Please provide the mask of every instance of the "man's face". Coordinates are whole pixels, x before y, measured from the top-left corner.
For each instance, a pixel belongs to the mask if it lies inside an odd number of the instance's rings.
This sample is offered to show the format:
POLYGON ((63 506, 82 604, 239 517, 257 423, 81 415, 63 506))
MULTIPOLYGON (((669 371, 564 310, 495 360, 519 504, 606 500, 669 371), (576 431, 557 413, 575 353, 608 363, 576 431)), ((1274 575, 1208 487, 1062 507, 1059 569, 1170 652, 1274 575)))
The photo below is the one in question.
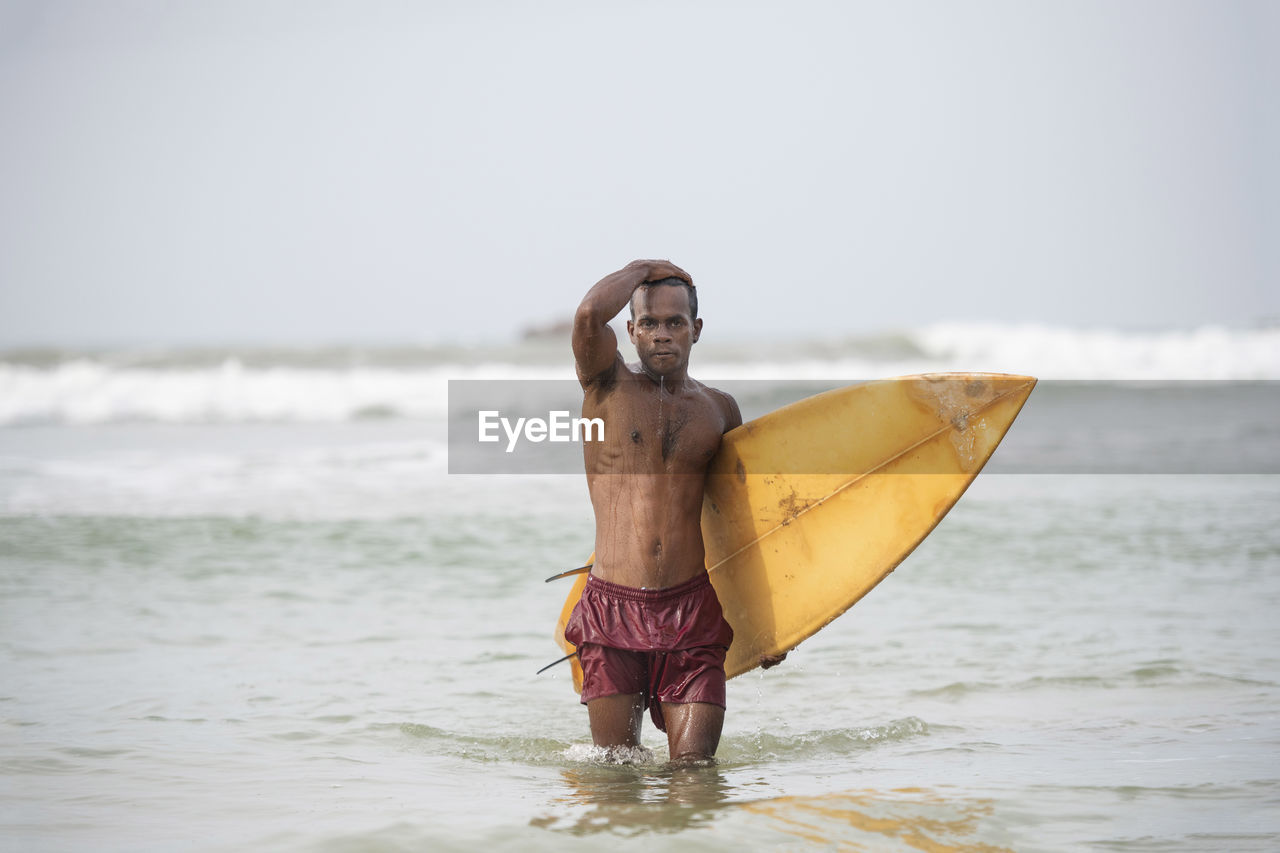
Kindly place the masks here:
POLYGON ((640 287, 633 296, 634 319, 628 320, 627 329, 645 371, 654 376, 667 376, 681 373, 686 369, 692 344, 697 341, 702 327, 702 319, 692 319, 687 289, 682 286, 661 285, 654 287, 640 287))

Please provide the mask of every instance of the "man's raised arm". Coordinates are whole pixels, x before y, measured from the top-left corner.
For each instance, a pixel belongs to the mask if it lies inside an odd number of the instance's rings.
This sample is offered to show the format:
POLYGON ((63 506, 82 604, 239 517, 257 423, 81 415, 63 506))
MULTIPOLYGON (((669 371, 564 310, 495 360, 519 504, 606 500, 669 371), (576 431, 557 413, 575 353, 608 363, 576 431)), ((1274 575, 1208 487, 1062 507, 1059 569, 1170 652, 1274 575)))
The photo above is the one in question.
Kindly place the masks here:
POLYGON ((675 277, 692 283, 691 277, 680 268, 666 260, 635 260, 622 269, 603 278, 592 287, 581 302, 575 315, 572 337, 572 344, 579 381, 585 386, 614 366, 618 358, 617 338, 609 323, 628 303, 635 290, 646 282, 675 277))

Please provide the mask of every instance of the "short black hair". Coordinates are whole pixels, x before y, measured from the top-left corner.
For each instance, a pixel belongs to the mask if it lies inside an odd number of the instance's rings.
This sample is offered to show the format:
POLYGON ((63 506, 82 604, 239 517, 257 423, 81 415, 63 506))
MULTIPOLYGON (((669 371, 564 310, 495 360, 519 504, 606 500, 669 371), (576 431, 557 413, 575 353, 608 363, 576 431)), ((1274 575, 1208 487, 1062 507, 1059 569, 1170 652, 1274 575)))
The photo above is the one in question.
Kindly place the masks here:
MULTIPOLYGON (((665 278, 643 283, 642 287, 669 286, 682 286, 687 289, 691 314, 691 319, 696 319, 698 315, 697 289, 687 281, 678 277, 672 276, 665 278)), ((632 319, 635 319, 634 302, 629 300, 629 305, 632 319)))

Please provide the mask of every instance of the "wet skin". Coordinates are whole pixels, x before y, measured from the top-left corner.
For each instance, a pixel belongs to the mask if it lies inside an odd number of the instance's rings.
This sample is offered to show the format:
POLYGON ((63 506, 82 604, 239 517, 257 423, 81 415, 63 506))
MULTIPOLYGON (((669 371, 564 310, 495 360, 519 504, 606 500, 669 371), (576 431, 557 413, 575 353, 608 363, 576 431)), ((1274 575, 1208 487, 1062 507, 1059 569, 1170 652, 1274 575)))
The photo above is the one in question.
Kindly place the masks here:
POLYGON ((619 357, 605 387, 604 380, 586 392, 582 416, 604 418, 605 441, 584 444, 588 484, 596 519, 596 559, 593 573, 601 579, 632 587, 667 588, 694 578, 704 572, 704 553, 700 524, 705 472, 720 445, 722 434, 742 421, 735 404, 729 396, 687 377, 688 352, 696 336, 695 323, 688 317, 688 300, 685 288, 663 286, 643 289, 636 297, 637 317, 627 324, 641 360, 637 370, 624 365, 619 357))
MULTIPOLYGON (((638 261, 600 281, 585 297, 574 319, 573 346, 579 379, 584 389, 583 417, 604 419, 604 441, 584 443, 585 468, 596 522, 595 564, 591 572, 603 580, 635 588, 663 589, 688 581, 704 571, 704 549, 700 524, 706 469, 720 446, 722 435, 743 422, 735 400, 727 394, 695 381, 687 375, 690 352, 702 330, 702 319, 693 319, 687 287, 668 284, 648 286, 644 282, 673 277, 692 282, 687 274, 667 261, 638 261), (630 302, 634 314, 626 326, 640 363, 627 366, 617 348, 617 340, 608 322, 630 302)), ((715 756, 725 711, 716 705, 663 703, 671 758, 675 761, 707 760, 715 756)), ((603 747, 638 746, 644 697, 624 694, 595 699, 587 705, 594 743, 603 747)))

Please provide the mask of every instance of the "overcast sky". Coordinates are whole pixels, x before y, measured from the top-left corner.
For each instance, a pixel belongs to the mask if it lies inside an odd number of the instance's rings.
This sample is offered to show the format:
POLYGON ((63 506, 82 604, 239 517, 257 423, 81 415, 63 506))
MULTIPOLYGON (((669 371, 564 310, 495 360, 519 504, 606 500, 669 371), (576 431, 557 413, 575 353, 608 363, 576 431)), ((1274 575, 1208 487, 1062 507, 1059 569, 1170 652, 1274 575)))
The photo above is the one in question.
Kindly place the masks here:
POLYGON ((412 342, 508 339, 525 326, 567 317, 592 282, 635 257, 670 257, 695 275, 708 331, 729 337, 839 335, 953 319, 1131 327, 1247 326, 1280 317, 1280 5, 1272 2, 627 2, 77 2, 0 0, 0 345, 412 342))

